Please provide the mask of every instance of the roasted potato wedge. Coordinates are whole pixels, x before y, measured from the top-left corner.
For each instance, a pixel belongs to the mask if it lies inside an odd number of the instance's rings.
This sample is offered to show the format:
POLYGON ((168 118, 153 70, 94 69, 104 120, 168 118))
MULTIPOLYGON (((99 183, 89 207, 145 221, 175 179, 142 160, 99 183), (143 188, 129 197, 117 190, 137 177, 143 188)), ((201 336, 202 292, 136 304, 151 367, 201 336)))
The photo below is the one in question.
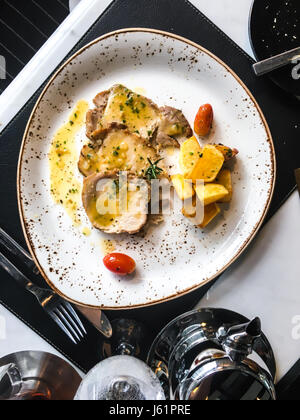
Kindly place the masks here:
POLYGON ((222 169, 218 175, 216 179, 216 183, 221 185, 225 187, 226 188, 228 192, 227 196, 223 197, 222 199, 218 200, 218 202, 223 203, 227 203, 231 201, 232 200, 233 192, 232 180, 231 173, 229 169, 222 169))
POLYGON ((191 179, 195 184, 197 180, 202 180, 205 182, 213 182, 216 178, 220 171, 223 165, 225 160, 223 155, 215 146, 211 145, 206 145, 203 149, 195 166, 186 177, 187 179, 191 179))
POLYGON ((228 191, 223 185, 214 183, 208 183, 210 184, 200 185, 195 188, 197 196, 204 206, 208 206, 208 205, 216 202, 220 202, 223 199, 228 196, 229 192, 228 191))
POLYGON ((175 189, 178 195, 181 200, 186 200, 194 196, 196 194, 195 193, 192 182, 185 179, 183 175, 179 174, 171 177, 172 182, 175 189))
POLYGON ((201 154, 201 148, 195 136, 194 136, 184 142, 181 147, 179 161, 180 167, 184 176, 187 176, 195 166, 201 154))
POLYGON ((215 203, 214 203, 204 207, 204 218, 202 222, 198 227, 202 228, 202 229, 206 227, 216 216, 218 216, 221 211, 220 207, 215 203))
POLYGON ((197 208, 197 199, 195 194, 193 197, 189 199, 184 201, 184 204, 182 209, 182 213, 185 217, 189 218, 193 218, 196 216, 197 208))

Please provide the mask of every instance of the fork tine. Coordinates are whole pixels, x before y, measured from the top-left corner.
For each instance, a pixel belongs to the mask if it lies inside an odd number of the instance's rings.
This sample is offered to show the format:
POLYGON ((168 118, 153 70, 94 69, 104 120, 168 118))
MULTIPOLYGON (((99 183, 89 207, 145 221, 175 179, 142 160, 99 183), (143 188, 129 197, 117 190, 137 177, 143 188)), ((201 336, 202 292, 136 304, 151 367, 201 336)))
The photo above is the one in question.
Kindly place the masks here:
POLYGON ((61 311, 59 307, 57 307, 54 312, 56 313, 61 320, 65 325, 66 327, 75 338, 78 343, 81 341, 81 338, 73 327, 70 323, 66 318, 65 316, 61 311))
POLYGON ((83 324, 78 316, 76 312, 70 303, 66 301, 63 301, 63 306, 72 316, 76 322, 77 323, 77 327, 79 327, 84 335, 87 335, 87 332, 83 324))
POLYGON ((49 315, 63 332, 64 332, 76 346, 77 342, 74 338, 70 332, 65 326, 58 316, 53 312, 48 312, 49 315))
POLYGON ((73 326, 81 337, 82 339, 84 336, 84 334, 81 330, 79 326, 72 317, 70 313, 68 311, 63 304, 59 306, 59 308, 64 314, 66 318, 73 326))

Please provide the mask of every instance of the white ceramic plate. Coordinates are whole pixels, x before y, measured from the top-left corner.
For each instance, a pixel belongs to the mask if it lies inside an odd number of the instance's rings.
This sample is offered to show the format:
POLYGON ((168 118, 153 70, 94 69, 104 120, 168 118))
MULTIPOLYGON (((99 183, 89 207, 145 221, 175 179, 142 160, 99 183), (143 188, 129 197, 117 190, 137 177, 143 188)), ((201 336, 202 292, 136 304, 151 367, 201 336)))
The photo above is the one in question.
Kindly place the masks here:
MULTIPOLYGON (((189 41, 173 35, 147 29, 130 29, 107 35, 86 46, 62 66, 46 87, 37 103, 26 129, 20 156, 18 179, 19 207, 24 230, 31 252, 44 278, 58 293, 69 300, 86 306, 125 309, 159 303, 189 292, 212 280, 234 262, 255 236, 267 212, 273 193, 275 174, 275 157, 271 135, 261 111, 250 93, 236 75, 223 63, 209 52, 189 41), (99 242, 108 236, 96 230, 88 237, 83 236, 81 229, 74 227, 62 207, 54 204, 50 195, 48 154, 52 138, 59 127, 68 120, 71 109, 81 98, 91 102, 96 93, 116 83, 121 83, 132 89, 143 88, 147 96, 160 105, 169 105, 182 109, 192 125, 198 106, 208 102, 213 105, 215 113, 215 127, 210 140, 237 148, 240 152, 233 172, 234 198, 230 206, 223 209, 223 214, 204 232, 192 226, 188 220, 178 214, 165 218, 164 223, 148 231, 146 237, 121 235, 116 251, 125 252, 135 258, 138 268, 134 276, 129 279, 120 279, 104 269, 99 242)), ((81 146, 86 140, 83 132, 78 138, 78 154, 81 146)), ((82 210, 83 226, 89 226, 89 221, 82 210)))

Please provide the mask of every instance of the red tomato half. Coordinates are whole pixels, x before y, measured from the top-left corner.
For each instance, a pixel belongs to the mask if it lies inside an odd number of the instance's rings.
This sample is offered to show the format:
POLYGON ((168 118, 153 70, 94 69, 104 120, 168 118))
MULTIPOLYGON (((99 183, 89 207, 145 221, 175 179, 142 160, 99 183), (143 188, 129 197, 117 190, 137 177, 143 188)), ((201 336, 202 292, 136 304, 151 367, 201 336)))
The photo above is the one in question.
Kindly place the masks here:
POLYGON ((116 274, 123 276, 125 276, 134 272, 136 268, 136 264, 134 260, 132 258, 125 254, 119 253, 111 253, 106 256, 103 260, 105 267, 110 271, 116 274))

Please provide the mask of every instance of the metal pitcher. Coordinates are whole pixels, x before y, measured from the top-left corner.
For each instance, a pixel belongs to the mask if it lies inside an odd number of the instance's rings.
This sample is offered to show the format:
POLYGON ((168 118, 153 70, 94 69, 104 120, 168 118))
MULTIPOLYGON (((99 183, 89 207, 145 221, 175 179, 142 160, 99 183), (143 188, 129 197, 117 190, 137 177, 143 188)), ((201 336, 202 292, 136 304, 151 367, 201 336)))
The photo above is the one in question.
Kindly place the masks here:
POLYGON ((258 317, 251 321, 239 314, 223 309, 203 309, 190 312, 179 317, 166 326, 156 339, 151 348, 148 359, 148 363, 159 377, 164 388, 170 399, 182 400, 276 400, 274 383, 276 371, 276 365, 272 349, 267 339, 261 330, 261 323, 258 317))

